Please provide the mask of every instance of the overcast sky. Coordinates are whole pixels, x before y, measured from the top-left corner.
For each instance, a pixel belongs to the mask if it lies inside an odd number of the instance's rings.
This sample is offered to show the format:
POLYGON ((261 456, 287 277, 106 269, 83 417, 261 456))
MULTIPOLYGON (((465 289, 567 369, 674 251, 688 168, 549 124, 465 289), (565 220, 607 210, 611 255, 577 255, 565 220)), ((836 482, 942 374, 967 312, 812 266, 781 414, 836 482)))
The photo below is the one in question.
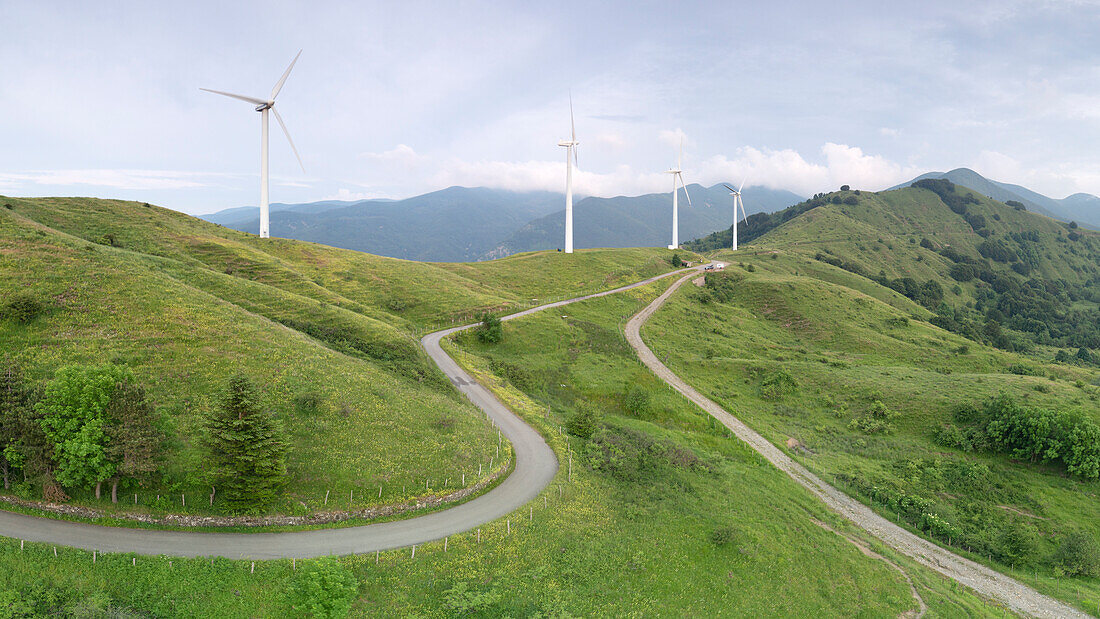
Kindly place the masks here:
POLYGON ((143 200, 196 214, 258 202, 260 117, 249 104, 202 92, 200 86, 264 98, 299 49, 305 50, 276 102, 306 165, 303 173, 274 120, 271 126, 272 202, 408 196, 454 185, 563 191, 565 150, 555 144, 569 134, 569 91, 575 107, 580 169, 575 182, 580 194, 629 195, 671 189, 668 174, 683 136, 685 181, 707 183, 742 180, 807 195, 845 184, 876 191, 928 171, 967 166, 995 180, 1018 183, 1058 199, 1079 190, 1100 195, 1100 6, 1095 2, 915 2, 902 9, 892 2, 713 2, 709 3, 479 2, 33 2, 0 1, 0 195, 85 195, 143 200))

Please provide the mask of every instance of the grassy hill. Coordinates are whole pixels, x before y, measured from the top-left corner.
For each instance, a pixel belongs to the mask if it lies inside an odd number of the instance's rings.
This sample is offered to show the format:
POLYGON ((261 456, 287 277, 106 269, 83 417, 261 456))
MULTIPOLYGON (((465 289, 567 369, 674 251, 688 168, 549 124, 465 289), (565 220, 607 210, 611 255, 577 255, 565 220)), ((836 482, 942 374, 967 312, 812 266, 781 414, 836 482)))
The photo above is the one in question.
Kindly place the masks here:
MULTIPOLYGON (((628 250, 596 253, 523 255, 489 265, 435 265, 384 258, 302 242, 277 239, 263 240, 164 209, 139 203, 71 198, 45 199, 2 198, 0 224, 0 308, 18 296, 32 296, 46 311, 28 323, 0 319, 0 347, 14 358, 34 381, 45 381, 62 365, 112 362, 130 366, 169 422, 171 443, 162 485, 123 489, 123 494, 139 492, 142 511, 160 494, 205 496, 198 428, 201 415, 215 405, 229 375, 240 370, 264 385, 265 405, 277 412, 291 435, 290 494, 279 510, 289 514, 322 510, 326 491, 343 498, 338 509, 348 509, 348 498, 355 490, 355 508, 455 490, 464 472, 469 486, 495 449, 493 432, 420 351, 415 335, 433 326, 472 319, 484 311, 521 307, 564 290, 597 290, 671 269, 667 250, 628 250)), ((103 508, 77 488, 75 498, 103 508)), ((38 488, 21 486, 22 495, 35 498, 38 488)), ((203 512, 200 502, 192 499, 187 510, 203 512)), ((181 510, 179 500, 158 509, 181 510)))
POLYGON ((1100 582, 1095 577, 1067 578, 1060 559, 1068 540, 1081 533, 1100 541, 1097 478, 1070 473, 1056 451, 1031 458, 1004 451, 978 430, 977 422, 1002 395, 1024 410, 1052 411, 1045 419, 1100 421, 1100 367, 1095 336, 1100 323, 1100 236, 984 198, 962 187, 937 186, 877 193, 842 192, 814 198, 786 221, 780 212, 746 250, 712 254, 732 263, 731 272, 704 289, 682 290, 649 322, 643 336, 672 369, 818 473, 886 515, 974 559, 1037 584, 1040 589, 1074 604, 1100 593, 1100 582), (962 431, 975 440, 956 440, 962 431))

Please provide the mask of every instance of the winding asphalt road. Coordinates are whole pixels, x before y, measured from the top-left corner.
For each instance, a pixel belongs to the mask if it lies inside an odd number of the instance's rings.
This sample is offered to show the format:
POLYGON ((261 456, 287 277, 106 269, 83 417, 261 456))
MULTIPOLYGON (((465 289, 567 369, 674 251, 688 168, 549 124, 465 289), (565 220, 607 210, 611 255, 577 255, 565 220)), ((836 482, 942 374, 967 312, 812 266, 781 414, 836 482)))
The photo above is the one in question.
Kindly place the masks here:
MULTIPOLYGON (((307 558, 334 555, 358 554, 420 544, 464 532, 513 512, 535 498, 553 479, 558 469, 558 460, 541 435, 506 408, 489 390, 479 384, 442 350, 439 342, 450 334, 477 326, 472 324, 427 334, 421 340, 427 353, 458 389, 491 418, 514 447, 515 467, 505 480, 484 495, 448 509, 408 519, 353 527, 277 533, 226 533, 122 528, 72 522, 0 511, 0 535, 17 539, 44 542, 102 552, 112 552, 193 557, 225 557, 235 559, 307 558)), ((663 274, 619 288, 535 307, 501 318, 510 320, 545 310, 642 286, 683 271, 663 274)))
POLYGON ((894 549, 922 564, 968 587, 984 597, 998 601, 1017 613, 1038 617, 1090 617, 1085 613, 1043 594, 1016 580, 947 550, 900 527, 823 481, 731 414, 687 384, 662 363, 645 344, 640 335, 640 328, 667 300, 679 287, 695 275, 682 277, 650 304, 629 320, 625 328, 626 338, 642 362, 661 379, 715 418, 766 459, 816 496, 830 508, 894 549))

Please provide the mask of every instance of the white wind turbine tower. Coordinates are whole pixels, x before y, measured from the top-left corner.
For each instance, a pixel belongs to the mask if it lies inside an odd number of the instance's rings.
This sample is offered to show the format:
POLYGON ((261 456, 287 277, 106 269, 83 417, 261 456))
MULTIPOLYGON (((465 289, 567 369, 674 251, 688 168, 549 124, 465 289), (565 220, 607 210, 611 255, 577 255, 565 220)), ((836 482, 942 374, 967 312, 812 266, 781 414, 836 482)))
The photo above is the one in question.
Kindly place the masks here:
POLYGON ((683 187, 686 196, 690 207, 691 204, 690 197, 684 184, 680 167, 682 158, 682 145, 683 139, 681 138, 680 148, 676 168, 668 170, 667 173, 673 175, 673 190, 672 195, 673 199, 672 228, 672 241, 668 248, 675 249, 679 247, 678 238, 678 188, 683 187))
POLYGON ((740 187, 736 190, 728 184, 723 184, 734 198, 734 221, 732 231, 732 250, 736 251, 738 248, 737 226, 740 219, 738 216, 738 208, 739 206, 743 218, 747 218, 743 205, 741 194, 741 190, 744 185, 744 179, 740 187))
POLYGON ((577 162, 576 147, 579 143, 576 139, 572 101, 570 96, 571 139, 558 141, 558 145, 566 148, 566 181, 565 246, 564 251, 568 254, 573 253, 573 214, 572 173, 573 167, 577 162))
POLYGON ((275 108, 275 100, 301 53, 300 50, 284 73, 275 85, 267 100, 220 91, 203 88, 201 90, 241 100, 256 105, 255 110, 261 113, 262 125, 261 152, 261 186, 260 209, 260 224, 259 237, 268 239, 269 235, 268 148, 268 111, 273 112, 289 143, 304 173, 305 169, 299 154, 279 113, 275 108))

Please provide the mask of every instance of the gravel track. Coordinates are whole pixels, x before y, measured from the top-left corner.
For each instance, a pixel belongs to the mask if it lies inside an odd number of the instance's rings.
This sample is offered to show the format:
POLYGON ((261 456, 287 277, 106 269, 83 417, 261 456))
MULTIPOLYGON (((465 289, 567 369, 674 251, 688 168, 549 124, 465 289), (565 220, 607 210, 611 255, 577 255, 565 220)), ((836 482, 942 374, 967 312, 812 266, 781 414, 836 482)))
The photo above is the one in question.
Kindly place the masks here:
POLYGON ((680 279, 644 309, 630 319, 625 328, 626 338, 642 362, 661 379, 703 409, 778 468, 815 495, 831 509, 891 547, 918 562, 966 586, 982 596, 1001 603, 1014 612, 1035 617, 1091 617, 1085 613, 1037 591, 1019 581, 947 550, 889 521, 819 478, 728 412, 683 381, 660 361, 644 343, 639 332, 640 328, 682 284, 696 275, 692 274, 680 279))

